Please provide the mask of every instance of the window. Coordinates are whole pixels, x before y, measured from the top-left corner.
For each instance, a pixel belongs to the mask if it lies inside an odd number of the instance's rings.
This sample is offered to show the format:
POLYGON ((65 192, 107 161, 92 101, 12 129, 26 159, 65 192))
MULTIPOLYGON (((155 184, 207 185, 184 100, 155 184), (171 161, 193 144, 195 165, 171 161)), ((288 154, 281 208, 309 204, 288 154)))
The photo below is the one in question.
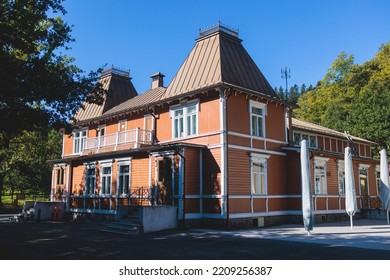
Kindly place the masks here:
POLYGON ((57 168, 57 172, 56 177, 57 175, 56 181, 57 185, 64 185, 64 179, 65 171, 64 167, 59 167, 57 168))
POLYGON ((294 145, 296 146, 300 146, 301 140, 301 134, 299 133, 295 133, 294 131, 293 137, 294 145))
POLYGON ((339 160, 338 165, 338 185, 339 195, 345 195, 345 166, 344 161, 339 160))
POLYGON ((308 144, 310 148, 317 148, 317 136, 298 132, 294 132, 293 135, 293 141, 295 146, 300 146, 302 140, 307 140, 308 144))
POLYGON ((327 159, 315 159, 314 175, 315 181, 315 194, 327 194, 327 190, 326 173, 326 163, 327 159))
POLYGON ((130 176, 130 165, 127 163, 123 163, 125 164, 120 164, 118 167, 118 194, 121 195, 125 195, 129 194, 130 176))
POLYGON ((101 174, 102 172, 101 179, 101 194, 104 195, 110 195, 111 193, 111 166, 102 166, 102 169, 101 174))
POLYGON ((251 193, 257 195, 266 195, 267 193, 267 160, 268 156, 256 155, 252 155, 251 162, 251 193))
POLYGON ((380 195, 380 187, 381 183, 380 172, 380 167, 378 166, 376 166, 376 182, 377 190, 377 194, 380 195))
POLYGON ((309 143, 309 147, 313 148, 317 148, 317 137, 315 136, 310 135, 309 138, 310 139, 309 143))
POLYGON ((86 195, 90 195, 94 194, 96 185, 96 172, 95 165, 88 165, 86 166, 85 177, 85 193, 86 195))
POLYGON ((265 137, 265 112, 266 106, 265 104, 253 101, 250 101, 250 105, 251 123, 251 135, 259 137, 265 137))
POLYGON ((73 132, 73 137, 74 139, 73 144, 74 150, 73 148, 73 153, 78 154, 76 153, 81 153, 84 151, 85 145, 85 141, 87 137, 87 131, 88 130, 85 129, 81 130, 73 132))
POLYGON ((199 103, 194 104, 193 101, 191 104, 180 106, 176 106, 171 109, 172 125, 173 129, 173 138, 179 138, 198 134, 198 109, 199 103))

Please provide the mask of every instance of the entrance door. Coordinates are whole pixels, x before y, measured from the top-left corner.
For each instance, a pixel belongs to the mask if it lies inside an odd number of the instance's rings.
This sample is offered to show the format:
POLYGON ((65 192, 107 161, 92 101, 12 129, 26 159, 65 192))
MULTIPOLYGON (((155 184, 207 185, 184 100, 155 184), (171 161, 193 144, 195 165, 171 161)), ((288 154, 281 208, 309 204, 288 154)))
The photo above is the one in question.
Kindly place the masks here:
POLYGON ((158 196, 157 201, 158 204, 167 205, 172 205, 172 158, 170 157, 164 157, 158 160, 158 182, 159 192, 158 196))

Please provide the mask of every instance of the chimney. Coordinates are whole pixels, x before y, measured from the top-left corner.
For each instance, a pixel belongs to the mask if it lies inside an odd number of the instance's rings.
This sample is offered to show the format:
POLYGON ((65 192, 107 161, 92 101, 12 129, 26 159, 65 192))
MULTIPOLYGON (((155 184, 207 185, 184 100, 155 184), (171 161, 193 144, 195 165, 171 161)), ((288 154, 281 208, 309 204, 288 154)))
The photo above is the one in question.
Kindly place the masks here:
POLYGON ((166 76, 159 72, 156 73, 150 76, 152 79, 152 89, 158 88, 159 87, 163 87, 163 78, 166 76))

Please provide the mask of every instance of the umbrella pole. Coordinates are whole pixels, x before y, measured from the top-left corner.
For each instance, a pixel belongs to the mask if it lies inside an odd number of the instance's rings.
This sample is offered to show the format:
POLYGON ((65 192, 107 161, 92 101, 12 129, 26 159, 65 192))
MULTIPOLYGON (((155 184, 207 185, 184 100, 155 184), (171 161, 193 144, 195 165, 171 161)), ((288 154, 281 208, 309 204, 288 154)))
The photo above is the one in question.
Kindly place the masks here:
POLYGON ((350 215, 350 223, 351 231, 353 228, 353 217, 354 216, 350 215))
POLYGON ((387 222, 389 225, 389 211, 387 211, 387 222))

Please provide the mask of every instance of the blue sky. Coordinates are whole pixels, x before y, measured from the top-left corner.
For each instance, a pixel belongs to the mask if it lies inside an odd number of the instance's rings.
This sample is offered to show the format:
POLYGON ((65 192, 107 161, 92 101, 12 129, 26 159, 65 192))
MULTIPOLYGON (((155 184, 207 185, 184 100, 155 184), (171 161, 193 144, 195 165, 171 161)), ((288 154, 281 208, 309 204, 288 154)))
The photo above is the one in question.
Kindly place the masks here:
POLYGON ((157 71, 166 74, 165 85, 167 86, 195 44, 199 29, 214 25, 220 20, 223 24, 239 30, 239 36, 244 46, 273 87, 285 86, 285 82, 281 77, 281 68, 288 66, 291 70, 291 77, 288 82, 290 86, 294 84, 315 84, 321 79, 341 51, 354 55, 356 63, 361 64, 374 57, 380 46, 390 41, 390 0, 344 0, 314 0, 310 1, 264 0, 248 0, 234 1, 230 0, 162 1, 149 0, 145 1, 126 0, 66 0, 63 4, 68 13, 64 17, 67 22, 73 26, 72 36, 77 40, 70 44, 71 50, 66 53, 74 57, 78 66, 86 71, 94 70, 106 64, 130 70, 133 83, 140 94, 150 88, 151 80, 149 76, 157 71))

